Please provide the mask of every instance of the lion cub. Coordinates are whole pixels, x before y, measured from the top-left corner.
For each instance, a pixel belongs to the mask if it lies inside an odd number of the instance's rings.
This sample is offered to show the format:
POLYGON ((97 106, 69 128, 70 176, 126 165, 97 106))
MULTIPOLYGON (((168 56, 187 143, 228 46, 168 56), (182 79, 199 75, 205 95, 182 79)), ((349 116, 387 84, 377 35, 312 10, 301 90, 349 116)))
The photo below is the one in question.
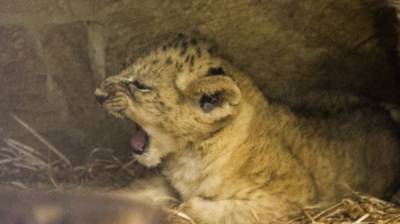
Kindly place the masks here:
POLYGON ((177 205, 197 223, 230 223, 234 224, 253 223, 269 223, 278 218, 298 212, 304 206, 335 202, 351 189, 383 197, 392 192, 399 173, 400 144, 395 131, 395 125, 386 111, 363 98, 341 94, 322 95, 320 102, 315 95, 304 98, 304 106, 299 102, 292 108, 285 105, 268 101, 247 76, 226 61, 212 53, 210 46, 206 41, 180 34, 154 49, 119 74, 106 79, 96 91, 96 97, 106 110, 117 117, 132 120, 140 126, 130 141, 136 160, 148 167, 158 167, 162 175, 132 184, 133 195, 162 203, 174 196, 181 202, 177 205), (310 113, 306 112, 308 107, 314 110, 310 113))

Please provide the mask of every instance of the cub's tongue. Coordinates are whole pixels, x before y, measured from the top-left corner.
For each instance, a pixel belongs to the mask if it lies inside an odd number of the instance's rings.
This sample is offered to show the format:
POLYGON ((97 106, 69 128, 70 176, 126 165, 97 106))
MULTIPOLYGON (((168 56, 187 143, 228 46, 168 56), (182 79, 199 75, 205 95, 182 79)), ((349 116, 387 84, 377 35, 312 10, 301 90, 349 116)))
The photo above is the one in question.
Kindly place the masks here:
POLYGON ((148 137, 146 133, 142 128, 138 128, 132 137, 130 141, 130 144, 133 149, 133 152, 136 154, 140 154, 144 153, 148 143, 148 137))

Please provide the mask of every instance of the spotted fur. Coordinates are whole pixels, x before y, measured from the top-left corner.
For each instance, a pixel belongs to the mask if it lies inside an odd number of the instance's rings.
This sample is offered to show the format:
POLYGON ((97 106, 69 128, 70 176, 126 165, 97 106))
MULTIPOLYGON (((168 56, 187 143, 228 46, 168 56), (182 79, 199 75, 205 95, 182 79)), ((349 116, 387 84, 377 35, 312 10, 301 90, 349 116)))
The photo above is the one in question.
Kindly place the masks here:
POLYGON ((182 35, 178 35, 142 57, 121 73, 105 80, 96 92, 111 96, 104 104, 105 109, 119 117, 125 117, 139 124, 150 135, 150 144, 146 153, 136 156, 138 161, 147 167, 159 167, 161 174, 154 187, 150 182, 145 189, 140 189, 134 183, 130 191, 134 195, 144 195, 159 203, 161 198, 176 198, 180 209, 200 224, 227 223, 231 224, 248 223, 269 223, 282 216, 299 212, 302 207, 335 202, 352 190, 365 192, 378 196, 386 196, 392 191, 399 173, 399 141, 388 113, 366 104, 333 95, 324 98, 320 105, 315 97, 313 105, 324 107, 327 116, 303 116, 285 105, 267 101, 248 76, 220 57, 214 54, 207 42, 182 35), (137 80, 153 88, 148 92, 127 89, 124 83, 128 83, 137 80), (214 99, 205 98, 217 93, 221 95, 214 99), (205 110, 201 105, 206 103, 213 104, 205 110), (335 108, 348 108, 337 114, 335 108), (154 59, 165 63, 153 64, 154 59))

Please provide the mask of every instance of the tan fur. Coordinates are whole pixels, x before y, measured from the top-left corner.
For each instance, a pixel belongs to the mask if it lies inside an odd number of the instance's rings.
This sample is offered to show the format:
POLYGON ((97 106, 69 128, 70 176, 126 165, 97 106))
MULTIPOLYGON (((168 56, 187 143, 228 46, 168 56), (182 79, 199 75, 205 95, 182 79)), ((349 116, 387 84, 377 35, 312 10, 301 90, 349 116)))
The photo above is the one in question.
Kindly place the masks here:
MULTIPOLYGON (((362 98, 331 94, 309 97, 291 107, 281 103, 268 101, 247 76, 226 61, 210 53, 207 42, 180 35, 177 39, 168 41, 141 58, 123 72, 104 81, 95 94, 109 96, 104 106, 109 112, 119 117, 125 117, 139 124, 150 135, 150 144, 147 152, 135 157, 145 166, 158 167, 166 181, 156 186, 172 187, 182 203, 178 206, 198 223, 268 223, 282 216, 298 212, 302 207, 322 203, 331 203, 343 197, 351 189, 384 197, 393 190, 399 170, 399 143, 391 120, 385 111, 362 98), (202 110, 199 103, 202 96, 222 93, 219 104, 209 111, 202 110), (150 92, 141 92, 130 83, 137 80, 151 87, 150 92), (222 68, 225 74, 208 75, 209 68, 222 68)), ((170 191, 162 191, 157 197, 170 191)))

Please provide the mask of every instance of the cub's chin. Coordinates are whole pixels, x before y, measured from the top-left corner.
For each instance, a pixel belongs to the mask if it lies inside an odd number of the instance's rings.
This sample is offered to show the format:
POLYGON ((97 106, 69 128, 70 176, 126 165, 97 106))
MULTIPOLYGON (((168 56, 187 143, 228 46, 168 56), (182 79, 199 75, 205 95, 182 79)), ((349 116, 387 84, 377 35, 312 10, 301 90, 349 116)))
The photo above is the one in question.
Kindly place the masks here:
POLYGON ((135 159, 141 164, 145 166, 150 168, 152 167, 156 167, 161 163, 162 157, 162 156, 159 150, 149 147, 148 152, 145 153, 140 155, 136 155, 134 154, 135 159))

